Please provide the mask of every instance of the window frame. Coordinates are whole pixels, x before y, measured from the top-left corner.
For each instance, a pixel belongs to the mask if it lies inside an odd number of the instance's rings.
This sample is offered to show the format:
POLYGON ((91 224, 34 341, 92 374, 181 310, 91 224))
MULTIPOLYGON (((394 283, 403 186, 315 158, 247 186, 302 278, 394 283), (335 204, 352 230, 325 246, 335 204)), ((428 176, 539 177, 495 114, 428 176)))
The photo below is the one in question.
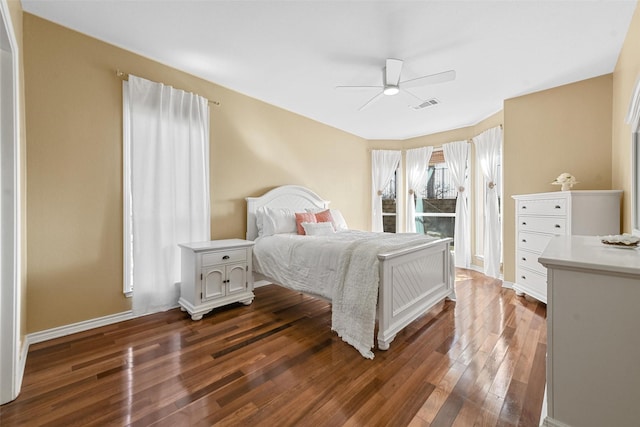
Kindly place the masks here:
POLYGON ((382 212, 383 224, 383 230, 384 228, 384 220, 385 216, 395 216, 395 233, 401 233, 403 229, 403 224, 401 224, 401 219, 403 216, 399 214, 404 212, 403 207, 402 188, 404 188, 402 160, 398 166, 395 172, 395 191, 396 213, 388 213, 382 212))
MULTIPOLYGON (((420 212, 416 212, 414 218, 414 222, 417 218, 430 217, 436 217, 451 218, 451 217, 455 218, 456 214, 455 212, 451 213, 440 213, 420 212)), ((443 147, 433 148, 432 156, 429 162, 428 168, 433 165, 439 164, 443 163, 446 164, 446 162, 431 163, 431 159, 433 159, 433 153, 438 152, 443 152, 443 147)), ((469 166, 468 159, 467 161, 467 181, 468 177, 469 166)), ((418 199, 416 196, 416 204, 418 199)), ((424 199, 421 196, 420 200, 424 199)), ((457 192, 456 197, 457 199, 457 192)), ((448 165, 447 168, 448 170, 448 165)), ((426 187, 426 182, 425 185, 426 187)))
MULTIPOLYGON (((132 207, 131 182, 131 164, 129 155, 123 155, 123 292, 126 297, 131 297, 133 292, 133 274, 132 261, 133 252, 131 211, 132 207)), ((130 152, 131 148, 130 117, 130 104, 128 90, 128 81, 123 80, 123 153, 130 152)))
POLYGON ((627 116, 626 121, 631 127, 631 192, 631 230, 633 235, 640 236, 640 75, 636 80, 627 116))

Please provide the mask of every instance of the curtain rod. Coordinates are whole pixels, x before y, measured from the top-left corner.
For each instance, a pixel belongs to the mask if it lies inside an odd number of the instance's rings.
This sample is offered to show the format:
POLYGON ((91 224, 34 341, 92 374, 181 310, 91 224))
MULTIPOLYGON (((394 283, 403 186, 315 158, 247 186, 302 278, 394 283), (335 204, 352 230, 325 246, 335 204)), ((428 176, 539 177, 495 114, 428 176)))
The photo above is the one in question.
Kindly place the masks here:
MULTIPOLYGON (((124 72, 117 68, 116 72, 116 76, 122 80, 127 81, 128 81, 129 77, 129 74, 124 72)), ((216 101, 208 99, 207 100, 209 104, 213 104, 215 106, 219 106, 221 105, 219 101, 216 101)))

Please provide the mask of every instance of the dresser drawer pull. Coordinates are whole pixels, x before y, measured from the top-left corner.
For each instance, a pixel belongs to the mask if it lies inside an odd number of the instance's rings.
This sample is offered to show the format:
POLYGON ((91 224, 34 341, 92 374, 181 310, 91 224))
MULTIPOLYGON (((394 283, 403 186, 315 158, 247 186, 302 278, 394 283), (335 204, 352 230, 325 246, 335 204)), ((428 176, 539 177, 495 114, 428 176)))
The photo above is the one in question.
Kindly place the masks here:
POLYGON ((526 226, 528 224, 525 222, 521 222, 523 223, 521 224, 526 226))
POLYGON ((520 240, 524 243, 525 243, 528 241, 525 239, 520 240))
POLYGON ((526 261, 527 260, 526 257, 522 257, 521 259, 522 261, 526 261))
POLYGON ((230 257, 229 255, 225 255, 221 258, 224 260, 226 260, 230 258, 230 257))
POLYGON ((561 206, 559 205, 555 205, 555 209, 561 209, 561 206))
POLYGON ((526 280, 526 276, 522 275, 521 278, 525 280, 526 280))
POLYGON ((527 207, 528 206, 524 205, 520 208, 523 209, 527 209, 527 207))
POLYGON ((555 228, 561 228, 561 225, 557 224, 555 224, 555 228))

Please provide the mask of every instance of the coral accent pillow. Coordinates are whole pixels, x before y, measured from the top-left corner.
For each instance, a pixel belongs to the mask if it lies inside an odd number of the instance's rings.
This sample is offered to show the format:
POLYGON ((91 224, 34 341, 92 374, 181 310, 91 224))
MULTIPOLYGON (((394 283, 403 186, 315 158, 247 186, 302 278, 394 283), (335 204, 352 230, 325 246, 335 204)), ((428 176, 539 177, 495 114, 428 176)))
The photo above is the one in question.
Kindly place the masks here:
POLYGON ((316 220, 318 223, 325 222, 333 222, 333 219, 331 213, 329 209, 325 210, 317 213, 315 213, 316 220))
POLYGON ((314 213, 309 213, 305 212, 303 213, 295 213, 296 223, 297 227, 297 231, 299 235, 305 235, 305 231, 302 225, 303 222, 308 223, 317 223, 316 216, 314 213))

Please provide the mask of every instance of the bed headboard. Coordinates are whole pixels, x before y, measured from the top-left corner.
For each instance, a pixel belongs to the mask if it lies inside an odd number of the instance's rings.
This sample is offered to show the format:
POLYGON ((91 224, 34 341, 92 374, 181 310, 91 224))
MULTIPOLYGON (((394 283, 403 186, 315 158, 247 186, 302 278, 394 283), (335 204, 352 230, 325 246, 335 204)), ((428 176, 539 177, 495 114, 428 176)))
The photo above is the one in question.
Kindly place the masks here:
POLYGON ((316 193, 309 189, 301 186, 293 185, 285 185, 271 190, 259 197, 247 197, 247 227, 246 240, 255 240, 258 236, 258 231, 256 221, 256 210, 261 207, 282 208, 288 208, 294 211, 300 212, 308 208, 328 208, 329 202, 319 197, 316 193))

